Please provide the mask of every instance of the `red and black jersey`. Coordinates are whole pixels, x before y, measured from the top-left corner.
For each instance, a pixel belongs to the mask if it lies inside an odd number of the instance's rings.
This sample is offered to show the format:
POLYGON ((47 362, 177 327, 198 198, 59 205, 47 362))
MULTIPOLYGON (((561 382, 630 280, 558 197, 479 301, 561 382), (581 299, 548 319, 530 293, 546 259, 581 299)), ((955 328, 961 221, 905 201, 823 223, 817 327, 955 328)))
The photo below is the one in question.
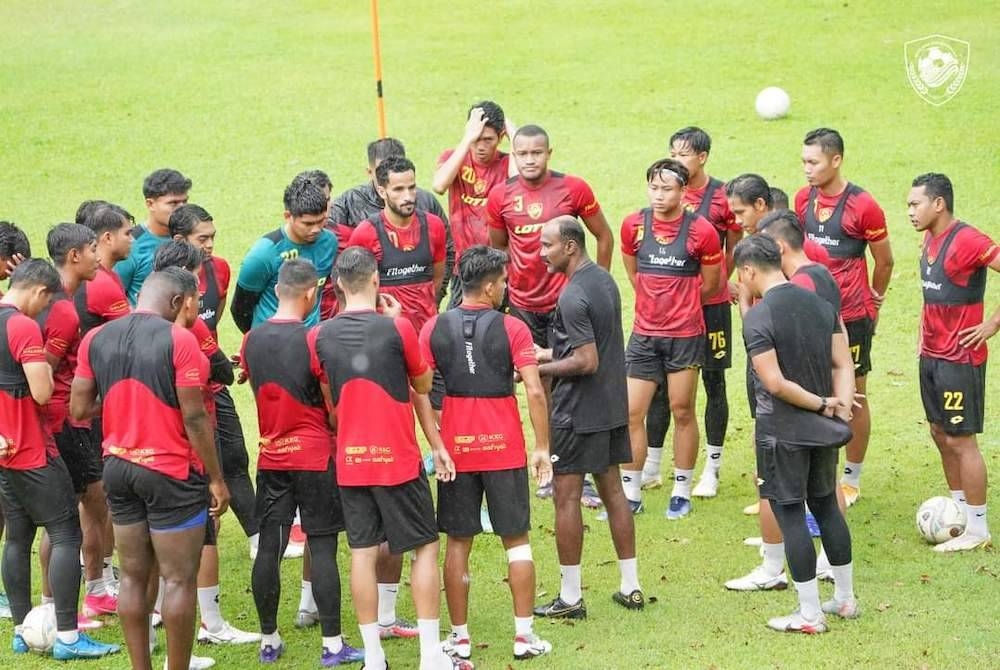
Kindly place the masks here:
POLYGON ((51 435, 43 425, 39 409, 32 396, 23 365, 27 363, 45 363, 46 359, 41 330, 36 322, 23 314, 12 305, 0 304, 0 467, 15 470, 25 470, 43 467, 46 463, 46 451, 55 449, 51 435))
POLYGON ((406 228, 393 225, 383 213, 374 219, 362 222, 351 235, 349 246, 361 246, 371 251, 379 262, 380 290, 393 296, 400 302, 405 317, 409 319, 417 332, 437 311, 437 297, 433 284, 433 266, 446 260, 446 231, 442 220, 433 214, 417 211, 406 228))
POLYGON ((839 288, 828 269, 819 263, 814 262, 801 267, 788 279, 793 283, 815 293, 831 304, 839 316, 841 309, 841 297, 839 288))
POLYGON ((211 256, 204 259, 199 276, 199 316, 206 324, 212 332, 213 336, 217 336, 217 330, 223 304, 226 299, 231 277, 230 266, 226 260, 217 256, 211 256))
POLYGON ((130 313, 130 307, 123 284, 117 273, 100 266, 94 279, 83 283, 74 294, 73 299, 80 321, 81 335, 86 335, 90 330, 107 322, 124 316, 130 313))
POLYGON ((531 332, 522 321, 486 307, 463 304, 434 318, 426 324, 420 334, 421 351, 426 361, 441 373, 445 387, 441 421, 441 436, 459 472, 476 472, 520 468, 526 465, 525 445, 513 380, 514 370, 537 364, 531 332))
POLYGON ((192 332, 169 322, 158 315, 141 311, 108 323, 86 335, 80 345, 76 376, 94 380, 103 402, 103 456, 115 456, 179 480, 187 480, 191 467, 202 473, 204 468, 187 437, 177 393, 178 388, 205 388, 208 379, 209 365, 192 332))
POLYGON ((319 326, 313 345, 316 358, 328 381, 337 415, 342 418, 337 427, 336 471, 338 483, 343 486, 392 486, 411 481, 420 474, 421 456, 416 439, 413 409, 410 399, 410 379, 426 372, 428 368, 420 353, 417 335, 410 321, 404 317, 394 319, 367 310, 342 312, 319 326))
MULTIPOLYGON (((199 349, 211 367, 211 358, 219 352, 220 348, 217 339, 209 327, 202 319, 198 317, 190 329, 197 341, 199 349)), ((223 389, 224 385, 209 378, 205 388, 205 396, 206 408, 215 424, 216 418, 215 394, 223 389)))
MULTIPOLYGON (((471 246, 488 244, 487 210, 487 200, 490 190, 495 186, 503 183, 508 179, 510 155, 499 150, 492 161, 484 166, 476 162, 468 151, 448 191, 450 225, 455 248, 455 258, 460 259, 463 252, 471 246)), ((455 150, 448 149, 437 159, 439 167, 451 157, 455 150)), ((458 276, 458 262, 454 268, 454 274, 458 276)))
POLYGON ((508 295, 510 304, 520 309, 538 313, 545 313, 554 310, 567 278, 562 273, 550 273, 541 258, 541 230, 545 223, 560 215, 570 215, 581 218, 590 217, 599 213, 601 208, 590 186, 581 178, 551 171, 540 185, 531 185, 519 176, 508 179, 505 183, 495 186, 489 193, 487 204, 487 226, 507 231, 510 262, 508 269, 508 295))
POLYGON ((874 318, 876 311, 869 278, 865 249, 869 243, 887 239, 888 235, 884 212, 870 194, 850 182, 840 194, 826 195, 814 187, 804 187, 795 195, 795 211, 803 225, 807 238, 825 247, 831 258, 829 269, 840 287, 842 296, 842 317, 845 322, 866 318, 874 318))
POLYGON ((924 239, 920 262, 920 274, 924 304, 921 322, 921 355, 976 366, 986 363, 988 351, 985 343, 974 350, 960 345, 960 331, 980 325, 983 320, 987 268, 1000 254, 1000 248, 986 235, 972 226, 958 221, 934 238, 928 231, 924 239))
POLYGON ((319 379, 315 373, 314 356, 306 339, 316 339, 316 329, 310 331, 301 321, 272 318, 248 332, 244 338, 241 357, 256 400, 260 439, 257 466, 258 470, 326 471, 334 450, 334 438, 329 427, 319 379))
MULTIPOLYGON (((736 223, 735 216, 729 206, 724 183, 717 179, 710 177, 703 187, 696 189, 689 186, 684 190, 683 201, 686 209, 696 213, 714 226, 719 236, 721 249, 725 252, 725 243, 730 232, 741 232, 742 228, 736 223)), ((705 305, 730 304, 728 281, 722 281, 719 292, 704 302, 705 305)), ((726 256, 723 252, 721 273, 723 280, 729 277, 729 269, 726 265, 726 256)))
MULTIPOLYGON (((55 296, 51 305, 37 316, 36 320, 42 330, 45 349, 49 356, 59 360, 53 371, 54 391, 49 401, 41 410, 48 430, 54 434, 61 431, 64 423, 69 417, 69 403, 71 386, 76 367, 77 351, 80 341, 80 320, 73 301, 64 292, 55 296)), ((86 421, 84 427, 90 424, 86 421)))
POLYGON ((634 331, 642 335, 661 337, 691 337, 704 334, 705 328, 700 293, 702 284, 700 266, 722 263, 722 254, 717 231, 706 219, 687 211, 673 221, 658 221, 648 207, 625 218, 621 228, 621 252, 636 259, 636 299, 634 331))

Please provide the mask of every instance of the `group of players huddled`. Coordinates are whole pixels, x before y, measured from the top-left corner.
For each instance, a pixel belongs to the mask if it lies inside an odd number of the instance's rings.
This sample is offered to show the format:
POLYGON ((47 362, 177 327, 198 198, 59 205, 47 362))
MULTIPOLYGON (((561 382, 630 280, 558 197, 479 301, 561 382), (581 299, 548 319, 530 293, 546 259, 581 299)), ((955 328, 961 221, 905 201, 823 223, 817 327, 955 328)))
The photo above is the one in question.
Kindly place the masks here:
MULTIPOLYGON (((0 273, 11 281, 0 302, 0 496, 6 525, 2 577, 14 624, 13 651, 29 651, 20 627, 32 605, 30 567, 35 532, 42 527, 43 602, 54 602, 58 634, 51 653, 58 659, 102 657, 120 650, 82 633, 117 613, 133 668, 149 668, 159 623, 166 627, 167 669, 208 668, 214 660, 191 655, 193 639, 211 643, 257 643, 261 663, 275 662, 286 649, 278 630, 279 570, 294 523, 300 523, 308 547, 297 627, 320 626, 323 667, 362 661, 371 670, 388 667, 382 639, 419 637, 421 669, 470 668, 469 559, 474 537, 488 527, 504 544, 514 613, 514 658, 527 660, 553 650, 533 629, 533 617, 586 618, 581 578, 582 501, 605 508, 622 577, 612 600, 629 611, 645 608, 637 569, 633 515, 643 511, 642 490, 660 485, 663 440, 673 422, 673 485, 665 515, 673 521, 693 514, 692 499, 716 496, 728 423, 727 376, 732 350, 731 305, 740 307, 747 360, 746 382, 755 431, 759 501, 744 511, 760 514, 762 564, 725 587, 740 591, 786 588, 785 561, 800 600, 796 612, 767 622, 775 630, 814 633, 827 631, 826 615, 856 618, 850 534, 842 511, 857 501, 870 428, 865 379, 894 263, 884 213, 869 193, 841 176, 844 142, 835 130, 820 128, 805 135, 801 158, 808 184, 792 200, 754 173, 722 182, 705 171, 712 140, 700 128, 684 128, 669 138, 669 153, 646 170, 648 206, 623 218, 620 254, 636 299, 632 334, 624 341, 620 292, 610 273, 614 236, 590 186, 581 178, 550 170, 550 137, 535 124, 516 128, 493 101, 472 106, 459 146, 442 154, 430 183, 450 201, 447 217, 434 196, 416 187, 416 170, 397 139, 379 139, 368 146, 369 181, 331 200, 331 181, 319 169, 297 174, 284 192, 284 223, 255 242, 239 268, 229 310, 245 340, 232 359, 220 350, 216 334, 230 294, 230 266, 213 252, 217 227, 207 210, 187 201, 192 182, 175 170, 156 170, 142 185, 149 218, 139 226, 121 205, 90 200, 47 234, 48 261, 32 257, 28 239, 14 224, 0 223, 0 273), (259 634, 238 630, 223 618, 219 604, 218 519, 231 506, 250 541, 259 634), (558 596, 537 607, 530 529, 529 476, 539 497, 553 497, 561 582, 558 596), (248 381, 256 398, 260 440, 253 486, 242 429, 228 386, 248 381), (342 638, 338 535, 344 531, 351 551, 350 585, 363 651, 342 638), (395 615, 405 554, 412 554, 410 582, 417 624, 395 615), (440 640, 439 533, 447 535, 442 576, 452 632, 440 640), (699 378, 705 390, 705 466, 693 487, 701 439, 695 411, 699 378), (528 450, 515 394, 522 384, 535 441, 528 450), (835 596, 821 603, 817 579, 832 579, 835 596), (432 453, 423 459, 414 430, 418 421, 432 453), (846 445, 846 462, 837 481, 839 447, 846 445), (824 551, 817 557, 811 536, 820 533, 824 551), (81 561, 86 593, 79 608, 81 561), (427 478, 437 479, 436 507, 427 478)), ((964 551, 988 544, 985 465, 975 438, 983 427, 986 342, 1000 328, 1000 311, 984 320, 986 269, 1000 270, 1000 249, 984 234, 954 217, 952 182, 942 173, 917 176, 907 198, 910 221, 923 236, 919 380, 922 400, 951 494, 968 512, 966 531, 935 550, 964 551)))

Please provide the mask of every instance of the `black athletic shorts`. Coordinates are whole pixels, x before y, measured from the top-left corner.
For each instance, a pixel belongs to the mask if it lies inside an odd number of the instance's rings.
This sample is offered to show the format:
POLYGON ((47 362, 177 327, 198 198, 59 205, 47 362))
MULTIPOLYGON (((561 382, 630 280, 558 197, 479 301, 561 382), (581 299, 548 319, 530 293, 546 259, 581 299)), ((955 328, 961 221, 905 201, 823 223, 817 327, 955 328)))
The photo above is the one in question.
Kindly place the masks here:
POLYGON ((78 494, 84 493, 89 485, 101 481, 103 468, 102 449, 100 441, 94 442, 95 434, 91 427, 78 427, 71 425, 67 419, 59 432, 54 435, 55 442, 60 455, 66 466, 70 475, 74 491, 78 494))
POLYGON ((817 498, 835 494, 838 474, 837 464, 839 449, 835 447, 799 447, 786 444, 769 437, 757 437, 755 441, 758 484, 760 497, 778 504, 788 504, 805 501, 809 498, 817 498))
POLYGON ((346 525, 348 543, 351 548, 363 548, 375 546, 387 540, 391 554, 401 554, 437 540, 438 532, 431 491, 422 467, 417 479, 395 486, 341 486, 340 491, 346 525))
POLYGON ((516 317, 527 325, 532 335, 533 341, 538 347, 547 348, 550 346, 550 335, 554 318, 555 310, 544 312, 536 312, 520 309, 510 304, 508 312, 510 315, 516 317))
POLYGON ((325 471, 276 470, 257 470, 256 503, 255 513, 262 526, 291 526, 298 507, 302 527, 306 535, 329 535, 341 532, 345 529, 344 515, 339 488, 336 483, 334 463, 331 458, 325 471))
POLYGON ((572 430, 554 427, 550 428, 550 449, 554 474, 603 474, 609 466, 632 462, 632 453, 627 425, 606 431, 591 433, 577 433, 572 430))
POLYGON ((208 483, 205 476, 191 470, 187 480, 178 480, 153 470, 110 455, 105 461, 103 480, 113 523, 117 525, 128 525, 146 521, 151 530, 174 530, 207 511, 209 499, 208 483))
POLYGON ((482 532, 480 510, 485 492, 490 520, 495 534, 501 537, 515 537, 527 533, 530 528, 530 498, 527 467, 512 469, 478 472, 458 472, 453 482, 438 481, 437 516, 439 532, 458 537, 471 537, 482 532))
POLYGON ((947 434, 956 435, 977 434, 983 432, 984 421, 986 365, 975 366, 921 356, 919 366, 920 391, 927 421, 940 426, 947 434))
POLYGON ((702 367, 705 357, 705 337, 701 335, 690 337, 657 337, 632 333, 627 344, 625 353, 627 377, 660 383, 667 374, 678 372, 688 369, 702 367))
POLYGON ((874 321, 866 317, 845 323, 851 353, 855 367, 855 377, 865 377, 872 369, 871 355, 873 339, 874 321))
POLYGON ((9 519, 26 518, 39 527, 78 518, 78 505, 69 472, 61 458, 48 456, 46 464, 39 468, 24 470, 0 468, 0 502, 5 516, 9 519))
POLYGON ((732 309, 729 303, 702 306, 706 328, 704 364, 704 368, 710 370, 718 370, 731 368, 732 362, 732 352, 731 348, 732 334, 732 309))

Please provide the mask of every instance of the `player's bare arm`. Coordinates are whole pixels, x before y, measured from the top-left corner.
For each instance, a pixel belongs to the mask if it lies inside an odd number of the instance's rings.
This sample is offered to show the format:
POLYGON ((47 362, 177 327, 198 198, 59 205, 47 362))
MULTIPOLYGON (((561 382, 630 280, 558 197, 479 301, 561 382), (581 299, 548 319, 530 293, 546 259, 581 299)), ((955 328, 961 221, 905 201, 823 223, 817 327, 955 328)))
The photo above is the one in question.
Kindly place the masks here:
MULTIPOLYGON (((988 318, 979 325, 962 330, 959 334, 961 346, 973 349, 977 348, 983 344, 1000 330, 1000 307, 988 318)), ((991 262, 988 267, 992 270, 1000 272, 1000 256, 999 256, 991 262)))
POLYGON ((872 274, 872 294, 877 308, 880 308, 884 300, 891 278, 894 260, 889 239, 885 238, 879 241, 868 243, 874 263, 872 274))
POLYGON ((716 263, 711 265, 701 264, 700 271, 702 282, 700 289, 700 297, 702 304, 714 297, 719 291, 723 279, 721 271, 721 264, 716 263))
POLYGON ((489 232, 489 242, 491 247, 499 249, 506 252, 508 250, 509 240, 509 236, 507 230, 490 227, 489 232))
POLYGON ((95 380, 75 377, 72 383, 70 401, 70 414, 75 421, 83 421, 100 415, 102 406, 95 380))
POLYGON ((437 426, 437 420, 428 395, 424 393, 411 393, 411 399, 417 419, 430 446, 435 465, 435 476, 440 481, 453 481, 456 473, 454 464, 444 444, 437 426))
POLYGON ((228 489, 224 481, 218 458, 211 419, 204 405, 203 390, 198 387, 180 387, 176 389, 178 402, 182 415, 186 434, 191 444, 192 448, 202 461, 209 479, 209 489, 212 499, 209 512, 216 517, 224 513, 228 507, 230 497, 228 489))
MULTIPOLYGON (((563 377, 592 375, 597 371, 599 364, 599 358, 596 343, 590 342, 573 349, 570 355, 558 360, 551 360, 551 353, 549 349, 548 361, 539 366, 539 373, 541 377, 563 377)), ((543 356, 539 356, 540 361, 543 356)))
POLYGON ((54 390, 54 385, 52 373, 52 369, 48 362, 32 362, 21 364, 29 386, 30 392, 34 401, 39 405, 45 405, 50 399, 54 390))
POLYGON ((446 272, 446 264, 444 260, 433 264, 432 273, 432 282, 435 296, 439 296, 446 272))
MULTIPOLYGON (((766 391, 775 397, 787 403, 808 411, 819 411, 825 406, 824 414, 832 416, 840 401, 839 397, 822 397, 805 389, 797 383, 786 379, 781 371, 776 352, 774 349, 752 356, 752 365, 766 391)), ((853 375, 853 362, 851 367, 853 375)))
POLYGON ((549 433, 548 410, 545 389, 540 376, 538 366, 524 366, 518 370, 525 387, 530 421, 535 438, 535 447, 529 460, 532 475, 540 485, 545 485, 551 480, 552 474, 551 462, 549 456, 549 433))
POLYGON ((431 185, 433 190, 440 195, 445 194, 457 176, 461 166, 473 143, 477 141, 485 128, 487 120, 483 108, 476 107, 470 111, 469 116, 462 139, 449 158, 440 165, 433 175, 431 185))
POLYGON ((855 402, 855 385, 854 364, 845 332, 836 332, 832 337, 833 392, 838 401, 832 414, 846 421, 850 421, 853 414, 852 410, 855 402))
POLYGON ((614 245, 614 240, 612 232, 603 211, 598 211, 597 213, 582 219, 584 224, 597 241, 597 245, 596 262, 605 269, 610 271, 610 267, 614 245))
POLYGON ((733 259, 733 255, 735 246, 744 237, 744 233, 742 229, 739 230, 730 230, 726 232, 726 237, 724 242, 725 258, 726 265, 728 272, 727 279, 732 276, 735 270, 733 259))

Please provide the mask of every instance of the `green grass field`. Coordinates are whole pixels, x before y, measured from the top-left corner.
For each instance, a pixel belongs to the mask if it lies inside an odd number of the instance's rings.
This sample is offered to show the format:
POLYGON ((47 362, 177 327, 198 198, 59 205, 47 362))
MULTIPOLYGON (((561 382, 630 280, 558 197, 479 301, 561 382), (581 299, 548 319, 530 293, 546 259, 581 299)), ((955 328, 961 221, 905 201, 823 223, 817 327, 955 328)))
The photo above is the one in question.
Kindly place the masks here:
MULTIPOLYGON (((670 525, 662 517, 668 491, 653 492, 638 523, 640 574, 647 595, 658 599, 642 613, 625 613, 609 600, 618 578, 608 530, 587 511, 584 577, 590 620, 573 625, 538 622, 535 628, 556 646, 553 654, 532 664, 538 668, 987 668, 1000 666, 1000 556, 995 550, 956 556, 936 556, 918 538, 912 519, 920 500, 948 492, 919 405, 915 354, 920 298, 916 277, 919 241, 906 219, 905 197, 913 175, 932 170, 948 173, 956 185, 956 214, 995 235, 1000 134, 993 114, 1000 81, 999 7, 977 2, 712 2, 689 5, 639 0, 469 3, 384 1, 382 30, 389 133, 404 140, 426 187, 438 153, 460 139, 467 105, 485 97, 497 99, 516 122, 542 124, 552 136, 553 168, 581 175, 593 186, 615 231, 624 215, 645 204, 644 169, 663 154, 670 132, 687 124, 703 126, 715 139, 709 171, 723 178, 754 170, 791 194, 804 182, 798 160, 801 137, 821 124, 838 128, 846 138, 845 174, 871 192, 886 210, 896 257, 895 274, 881 319, 869 385, 874 427, 861 500, 847 515, 854 537, 857 592, 865 612, 858 622, 833 621, 831 634, 816 638, 781 636, 764 628, 766 619, 794 608, 793 593, 734 594, 724 591, 722 581, 749 571, 758 555, 740 543, 757 525, 739 511, 752 497, 750 433, 738 351, 730 379, 732 415, 720 496, 697 504, 691 519, 670 525), (905 78, 902 43, 935 32, 971 41, 970 71, 962 92, 946 106, 934 107, 918 98, 905 78), (783 86, 793 100, 790 117, 766 124, 754 115, 753 96, 766 85, 783 86)), ((142 220, 141 180, 156 167, 175 166, 195 181, 190 200, 208 208, 221 228, 216 252, 237 264, 254 239, 280 222, 282 189, 296 172, 317 166, 329 171, 337 191, 364 180, 364 147, 376 134, 367 3, 302 1, 282 3, 8 0, 0 5, 0 180, 0 216, 26 227, 40 256, 47 226, 71 219, 81 199, 102 198, 122 203, 142 220)), ((503 553, 496 538, 484 536, 474 554, 471 624, 478 668, 508 668, 512 627, 503 553)), ((256 629, 246 543, 234 519, 227 517, 222 536, 224 613, 238 627, 256 629)), ((318 663, 319 633, 302 634, 291 627, 298 594, 298 562, 286 562, 281 627, 290 645, 278 668, 309 667, 318 663)), ((558 591, 551 503, 534 502, 534 540, 540 592, 558 591)), ((1000 472, 1000 421, 990 405, 981 444, 992 472, 1000 472)), ((255 647, 205 650, 224 667, 256 665, 255 647)), ((417 643, 394 641, 385 647, 394 668, 416 668, 417 643)), ((251 449, 255 439, 254 407, 246 386, 235 390, 251 449)), ((12 663, 9 621, 0 623, 0 664, 12 663)), ((361 644, 345 587, 344 630, 354 644, 361 644)), ((227 320, 220 336, 227 352, 238 348, 238 330, 227 320)), ((128 668, 125 655, 88 664, 90 668, 128 668)), ((999 281, 987 292, 990 310, 1000 303, 999 281)), ((55 662, 17 658, 18 667, 35 668, 55 662)), ((992 493, 994 528, 1000 528, 1000 497, 992 493)), ((404 595, 399 611, 412 618, 412 602, 404 595)), ((97 637, 119 639, 109 625, 97 637)), ((625 278, 616 252, 615 273, 625 278)), ((996 374, 988 392, 1000 391, 996 374)))

